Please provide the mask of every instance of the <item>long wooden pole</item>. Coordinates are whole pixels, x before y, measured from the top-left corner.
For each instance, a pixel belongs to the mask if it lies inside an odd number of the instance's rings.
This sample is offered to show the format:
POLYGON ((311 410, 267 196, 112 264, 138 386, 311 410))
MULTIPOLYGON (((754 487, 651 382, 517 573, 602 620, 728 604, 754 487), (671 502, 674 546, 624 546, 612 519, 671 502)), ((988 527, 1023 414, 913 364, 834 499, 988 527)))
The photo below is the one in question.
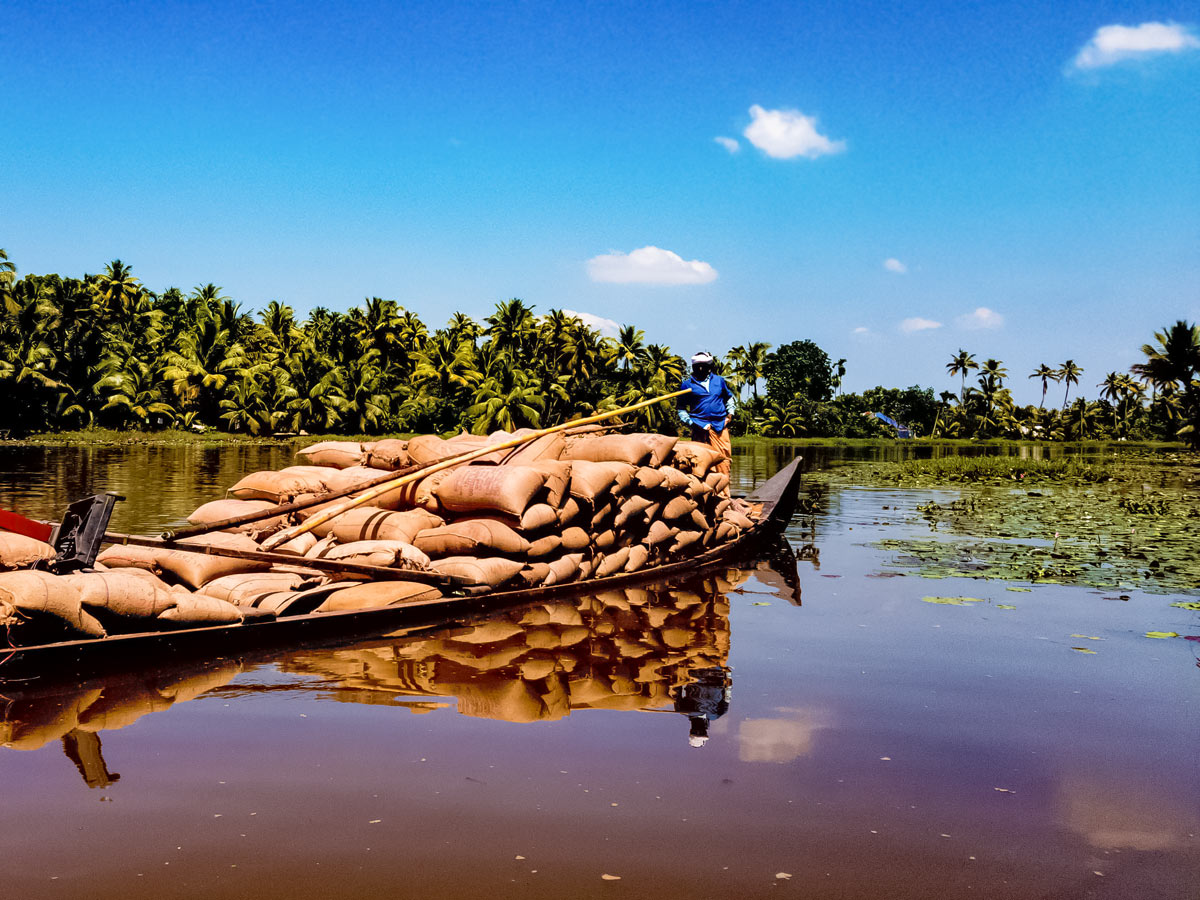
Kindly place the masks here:
POLYGON ((253 551, 199 544, 190 544, 115 532, 106 532, 104 538, 106 543, 151 547, 156 549, 177 551, 319 570, 336 574, 358 575, 369 578, 410 581, 430 584, 450 589, 459 589, 471 587, 472 583, 451 576, 429 571, 387 567, 279 553, 253 551))
POLYGON ((495 444, 491 444, 429 465, 418 471, 407 474, 373 488, 345 503, 311 517, 301 524, 276 533, 263 542, 263 546, 268 550, 309 531, 327 521, 390 491, 437 472, 501 450, 512 448, 544 436, 608 419, 631 412, 689 393, 691 389, 683 389, 628 406, 539 430, 495 444))

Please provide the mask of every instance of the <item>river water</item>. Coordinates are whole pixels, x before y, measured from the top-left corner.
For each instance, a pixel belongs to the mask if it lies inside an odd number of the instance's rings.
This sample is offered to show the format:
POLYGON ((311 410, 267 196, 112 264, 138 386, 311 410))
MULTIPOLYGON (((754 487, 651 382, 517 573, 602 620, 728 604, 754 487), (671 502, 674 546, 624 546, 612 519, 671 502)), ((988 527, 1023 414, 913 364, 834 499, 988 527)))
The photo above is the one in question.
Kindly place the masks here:
MULTIPOLYGON (((938 492, 857 484, 852 477, 829 482, 819 505, 794 519, 786 536, 801 555, 797 582, 765 564, 666 589, 630 590, 510 611, 461 625, 323 649, 297 649, 0 697, 0 882, 13 898, 317 898, 360 896, 448 898, 1016 898, 1195 898, 1200 880, 1200 732, 1197 615, 1160 594, 953 577, 931 581, 901 567, 879 541, 927 529, 913 510, 938 492), (973 598, 965 604, 921 602, 931 595, 973 598)), ((71 499, 106 488, 123 494, 113 527, 154 534, 250 471, 287 464, 289 448, 141 448, 0 449, 0 506, 51 519, 71 499)), ((747 491, 784 463, 794 449, 766 444, 736 448, 734 486, 747 491)), ((808 467, 853 466, 888 451, 805 448, 808 467)))

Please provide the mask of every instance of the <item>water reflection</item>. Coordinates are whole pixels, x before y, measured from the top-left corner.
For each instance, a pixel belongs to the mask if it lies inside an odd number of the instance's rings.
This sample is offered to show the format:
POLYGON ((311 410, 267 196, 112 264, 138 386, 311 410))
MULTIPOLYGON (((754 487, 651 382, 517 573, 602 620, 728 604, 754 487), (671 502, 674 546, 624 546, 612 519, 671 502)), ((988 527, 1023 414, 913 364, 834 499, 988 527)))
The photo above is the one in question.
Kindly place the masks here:
MULTIPOLYGON (((693 737, 708 733, 695 719, 714 720, 727 710, 731 677, 727 665, 730 643, 728 594, 747 580, 749 571, 732 570, 686 589, 658 590, 635 588, 608 591, 577 600, 542 604, 497 616, 479 624, 423 639, 365 645, 337 651, 302 651, 286 655, 277 662, 282 672, 315 677, 332 699, 348 702, 375 702, 392 697, 404 704, 425 697, 452 700, 460 715, 518 723, 556 720, 582 710, 675 711, 688 718, 693 737)), ((444 703, 405 707, 417 713, 444 707, 444 703)))
POLYGON ((709 725, 728 712, 731 695, 729 598, 754 572, 734 569, 682 588, 611 590, 580 599, 528 606, 419 638, 394 636, 339 649, 309 649, 287 652, 268 662, 223 661, 197 669, 101 679, 49 691, 11 689, 0 697, 0 747, 29 751, 59 741, 89 787, 106 787, 121 778, 105 765, 98 733, 123 728, 151 713, 162 712, 219 687, 226 696, 318 688, 323 697, 339 702, 392 705, 416 714, 453 708, 460 715, 516 723, 550 722, 584 710, 664 711, 681 716, 680 738, 699 748, 709 739, 709 725), (279 683, 231 683, 241 672, 269 667, 285 675, 302 676, 279 683))

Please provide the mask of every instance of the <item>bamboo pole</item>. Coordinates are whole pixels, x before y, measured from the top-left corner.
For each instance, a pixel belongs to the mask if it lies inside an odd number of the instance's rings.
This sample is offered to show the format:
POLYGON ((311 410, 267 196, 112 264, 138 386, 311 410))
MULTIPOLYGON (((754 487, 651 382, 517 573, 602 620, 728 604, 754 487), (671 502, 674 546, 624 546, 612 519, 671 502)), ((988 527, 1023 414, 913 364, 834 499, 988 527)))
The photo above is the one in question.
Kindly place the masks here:
POLYGON ((602 421, 689 393, 691 389, 684 389, 624 407, 543 429, 496 444, 491 444, 429 465, 418 471, 407 474, 373 488, 345 503, 311 517, 301 524, 278 532, 263 542, 264 549, 271 549, 299 535, 307 532, 329 520, 390 491, 437 472, 501 450, 509 449, 542 437, 584 425, 602 421))
POLYGON ((339 574, 359 575, 369 578, 409 581, 429 584, 450 589, 459 589, 471 587, 472 583, 440 573, 299 556, 291 554, 244 550, 199 544, 189 544, 116 532, 106 532, 104 537, 105 543, 141 546, 215 556, 312 569, 339 574))

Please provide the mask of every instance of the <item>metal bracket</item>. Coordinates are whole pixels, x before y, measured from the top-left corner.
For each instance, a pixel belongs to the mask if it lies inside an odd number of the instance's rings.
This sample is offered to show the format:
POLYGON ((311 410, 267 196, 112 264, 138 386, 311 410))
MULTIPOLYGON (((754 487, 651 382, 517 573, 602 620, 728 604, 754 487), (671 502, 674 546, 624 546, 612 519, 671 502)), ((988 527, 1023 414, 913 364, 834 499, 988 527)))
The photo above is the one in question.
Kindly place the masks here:
POLYGON ((45 568, 57 574, 63 574, 90 567, 94 564, 102 543, 116 502, 126 498, 114 492, 105 492, 76 501, 69 505, 61 521, 53 530, 50 540, 58 555, 52 560, 46 561, 45 568))

